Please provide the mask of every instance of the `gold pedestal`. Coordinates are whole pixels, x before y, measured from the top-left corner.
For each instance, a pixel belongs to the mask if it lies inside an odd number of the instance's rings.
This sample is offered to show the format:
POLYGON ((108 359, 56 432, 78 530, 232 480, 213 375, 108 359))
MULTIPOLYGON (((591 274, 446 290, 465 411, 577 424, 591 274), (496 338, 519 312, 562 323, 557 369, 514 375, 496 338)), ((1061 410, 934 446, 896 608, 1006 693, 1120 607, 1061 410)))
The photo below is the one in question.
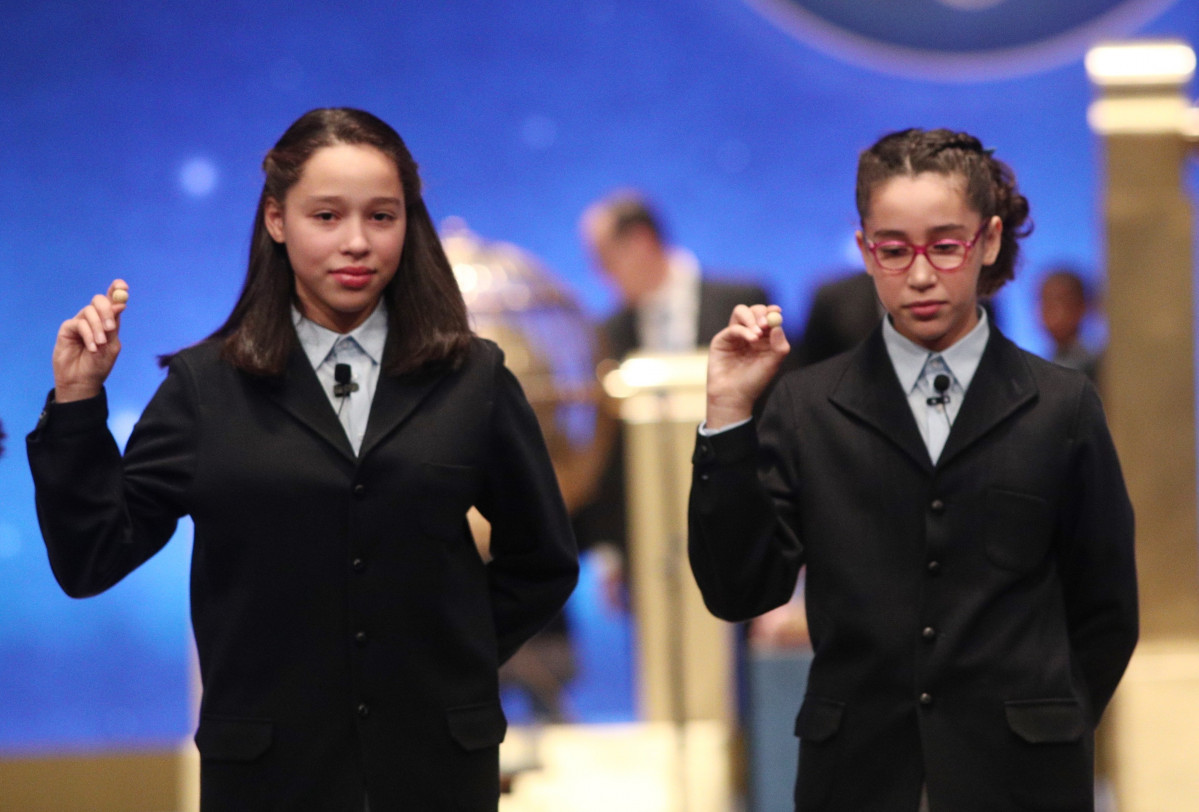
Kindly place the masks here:
POLYGON ((635 659, 639 716, 646 721, 674 723, 676 750, 672 760, 679 794, 676 809, 722 808, 728 802, 732 756, 706 765, 707 777, 722 789, 715 798, 688 798, 688 765, 695 761, 688 752, 691 728, 704 721, 719 739, 726 741, 734 719, 733 688, 734 659, 733 628, 712 616, 704 605, 687 560, 687 504, 696 431, 705 411, 706 354, 631 357, 604 381, 609 393, 621 398, 621 418, 624 424, 629 518, 629 567, 638 650, 635 659))
POLYGON ((0 809, 24 812, 160 812, 185 808, 180 779, 188 772, 189 749, 194 752, 194 748, 189 741, 177 750, 151 750, 140 752, 107 751, 100 753, 59 754, 0 760, 0 809))
POLYGON ((1199 643, 1192 641, 1172 641, 1161 643, 1150 641, 1141 646, 1125 677, 1117 700, 1111 708, 1109 720, 1117 734, 1112 739, 1110 752, 1117 769, 1115 774, 1120 812, 1196 809, 1199 796, 1199 769, 1196 765, 1196 753, 1199 749, 1199 643))
POLYGON ((640 716, 649 721, 732 720, 732 627, 709 614, 689 569, 686 550, 687 505, 696 428, 705 415, 706 354, 700 353, 674 356, 636 356, 626 361, 615 374, 620 379, 605 381, 609 391, 622 397, 621 417, 624 422, 629 520, 629 562, 638 642, 637 675, 640 716))

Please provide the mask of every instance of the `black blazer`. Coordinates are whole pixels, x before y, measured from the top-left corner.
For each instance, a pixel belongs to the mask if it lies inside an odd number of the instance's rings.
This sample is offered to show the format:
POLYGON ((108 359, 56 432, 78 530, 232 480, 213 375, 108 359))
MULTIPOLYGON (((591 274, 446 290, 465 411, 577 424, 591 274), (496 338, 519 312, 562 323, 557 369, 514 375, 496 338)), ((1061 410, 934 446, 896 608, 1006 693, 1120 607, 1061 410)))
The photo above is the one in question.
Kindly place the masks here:
POLYGON ((858 270, 849 275, 821 285, 815 292, 802 337, 797 340, 788 360, 791 366, 810 365, 855 347, 879 324, 883 311, 876 293, 872 277, 864 271, 858 270))
MULTIPOLYGON (((610 543, 623 550, 627 544, 627 507, 625 485, 623 433, 619 433, 610 451, 593 500, 575 511, 574 524, 581 548, 586 549, 598 543, 610 543)), ((767 303, 766 291, 756 285, 706 280, 701 280, 696 337, 698 348, 707 346, 715 335, 728 324, 731 313, 736 305, 767 303)), ((607 358, 619 361, 640 348, 634 308, 624 307, 608 318, 602 325, 601 338, 607 358)))
POLYGON ((577 580, 574 539, 534 415, 495 345, 476 339, 462 368, 424 379, 380 377, 360 455, 356 458, 311 366, 298 349, 282 381, 255 379, 222 362, 213 343, 180 352, 131 436, 123 460, 105 426, 105 398, 50 406, 27 441, 40 521, 55 577, 70 596, 94 595, 115 583, 166 544, 182 514, 191 514, 195 528, 190 600, 204 690, 198 732, 203 810, 350 810, 360 808, 365 787, 374 810, 419 809, 494 810, 498 802, 498 747, 507 727, 498 699, 497 667, 560 608, 577 580), (474 504, 492 522, 491 562, 480 560, 464 515, 474 504))
POLYGON ((689 560, 708 607, 730 621, 751 617, 786 602, 805 563, 808 616, 815 655, 795 732, 802 739, 796 809, 863 812, 914 809, 924 781, 934 810, 1092 810, 1092 731, 1126 667, 1138 634, 1132 511, 1097 394, 1085 377, 1030 355, 993 331, 938 464, 932 464, 877 329, 857 350, 782 377, 759 422, 697 442, 690 510, 689 560))

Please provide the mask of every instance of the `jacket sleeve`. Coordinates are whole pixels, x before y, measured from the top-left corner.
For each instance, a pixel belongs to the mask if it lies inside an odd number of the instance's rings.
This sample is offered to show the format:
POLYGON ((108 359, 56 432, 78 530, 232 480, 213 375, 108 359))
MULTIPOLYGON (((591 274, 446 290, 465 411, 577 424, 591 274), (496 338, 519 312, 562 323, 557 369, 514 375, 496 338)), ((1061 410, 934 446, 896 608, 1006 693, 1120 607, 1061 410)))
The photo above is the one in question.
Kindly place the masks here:
POLYGON ((1138 637, 1138 604, 1134 549, 1134 517, 1116 452, 1105 421, 1100 400, 1093 386, 1088 383, 1082 392, 1077 414, 1071 474, 1072 492, 1066 512, 1058 563, 1064 588, 1071 647, 1089 691, 1094 722, 1098 722, 1129 662, 1138 637))
POLYGON ((549 622, 561 609, 577 583, 578 571, 576 544, 557 481, 536 417, 513 374, 499 361, 491 420, 491 437, 486 494, 477 507, 491 525, 488 575, 500 663, 506 661, 525 641, 549 622))
POLYGON ((794 412, 785 386, 778 387, 770 396, 760 420, 710 436, 699 435, 694 455, 689 507, 688 551, 691 568, 708 609, 717 617, 734 622, 749 619, 786 603, 793 594, 803 560, 803 548, 796 530, 797 478, 794 460, 784 441, 792 433, 783 429, 794 412))
POLYGON ((181 375, 172 372, 152 399, 130 437, 123 459, 106 424, 108 412, 105 392, 88 400, 59 404, 49 401, 34 431, 27 438, 28 458, 34 483, 37 514, 53 572, 62 589, 72 597, 89 597, 110 588, 163 547, 173 534, 179 517, 185 513, 184 502, 194 461, 194 412, 181 375))

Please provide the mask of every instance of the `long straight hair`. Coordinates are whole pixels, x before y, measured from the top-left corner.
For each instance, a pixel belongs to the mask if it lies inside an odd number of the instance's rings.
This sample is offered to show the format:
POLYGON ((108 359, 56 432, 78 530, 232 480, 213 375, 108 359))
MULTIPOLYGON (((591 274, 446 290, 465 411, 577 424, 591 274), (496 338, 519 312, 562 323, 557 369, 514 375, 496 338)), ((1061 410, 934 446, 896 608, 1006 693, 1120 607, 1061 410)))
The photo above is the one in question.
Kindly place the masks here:
POLYGON ((398 271, 382 293, 388 316, 388 330, 382 365, 383 374, 394 376, 460 365, 469 350, 471 337, 464 300, 422 197, 417 165, 398 133, 375 115, 351 108, 325 108, 309 111, 291 125, 263 160, 265 177, 253 227, 247 273, 240 296, 226 322, 207 339, 221 342, 221 357, 237 368, 257 376, 280 377, 298 344, 291 316, 296 299, 294 274, 284 245, 275 242, 266 229, 264 216, 268 199, 282 203, 288 191, 299 180, 305 164, 318 149, 336 144, 365 145, 378 149, 395 163, 404 195, 407 225, 398 271))

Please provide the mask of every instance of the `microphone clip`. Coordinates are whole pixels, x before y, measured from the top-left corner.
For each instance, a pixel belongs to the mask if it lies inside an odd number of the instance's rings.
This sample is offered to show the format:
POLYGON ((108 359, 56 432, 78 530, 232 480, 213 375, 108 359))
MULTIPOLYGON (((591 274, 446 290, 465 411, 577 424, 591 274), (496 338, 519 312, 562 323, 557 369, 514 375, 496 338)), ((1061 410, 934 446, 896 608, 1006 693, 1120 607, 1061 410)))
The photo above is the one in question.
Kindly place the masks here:
POLYGON ((352 373, 351 367, 347 364, 340 363, 335 365, 334 373, 335 383, 333 387, 333 393, 335 397, 342 398, 348 397, 350 394, 359 390, 359 384, 351 381, 352 373))
POLYGON ((937 374, 932 385, 937 392, 937 396, 926 398, 926 404, 930 406, 938 405, 945 406, 949 403, 950 398, 947 392, 951 383, 950 378, 944 374, 937 374))

